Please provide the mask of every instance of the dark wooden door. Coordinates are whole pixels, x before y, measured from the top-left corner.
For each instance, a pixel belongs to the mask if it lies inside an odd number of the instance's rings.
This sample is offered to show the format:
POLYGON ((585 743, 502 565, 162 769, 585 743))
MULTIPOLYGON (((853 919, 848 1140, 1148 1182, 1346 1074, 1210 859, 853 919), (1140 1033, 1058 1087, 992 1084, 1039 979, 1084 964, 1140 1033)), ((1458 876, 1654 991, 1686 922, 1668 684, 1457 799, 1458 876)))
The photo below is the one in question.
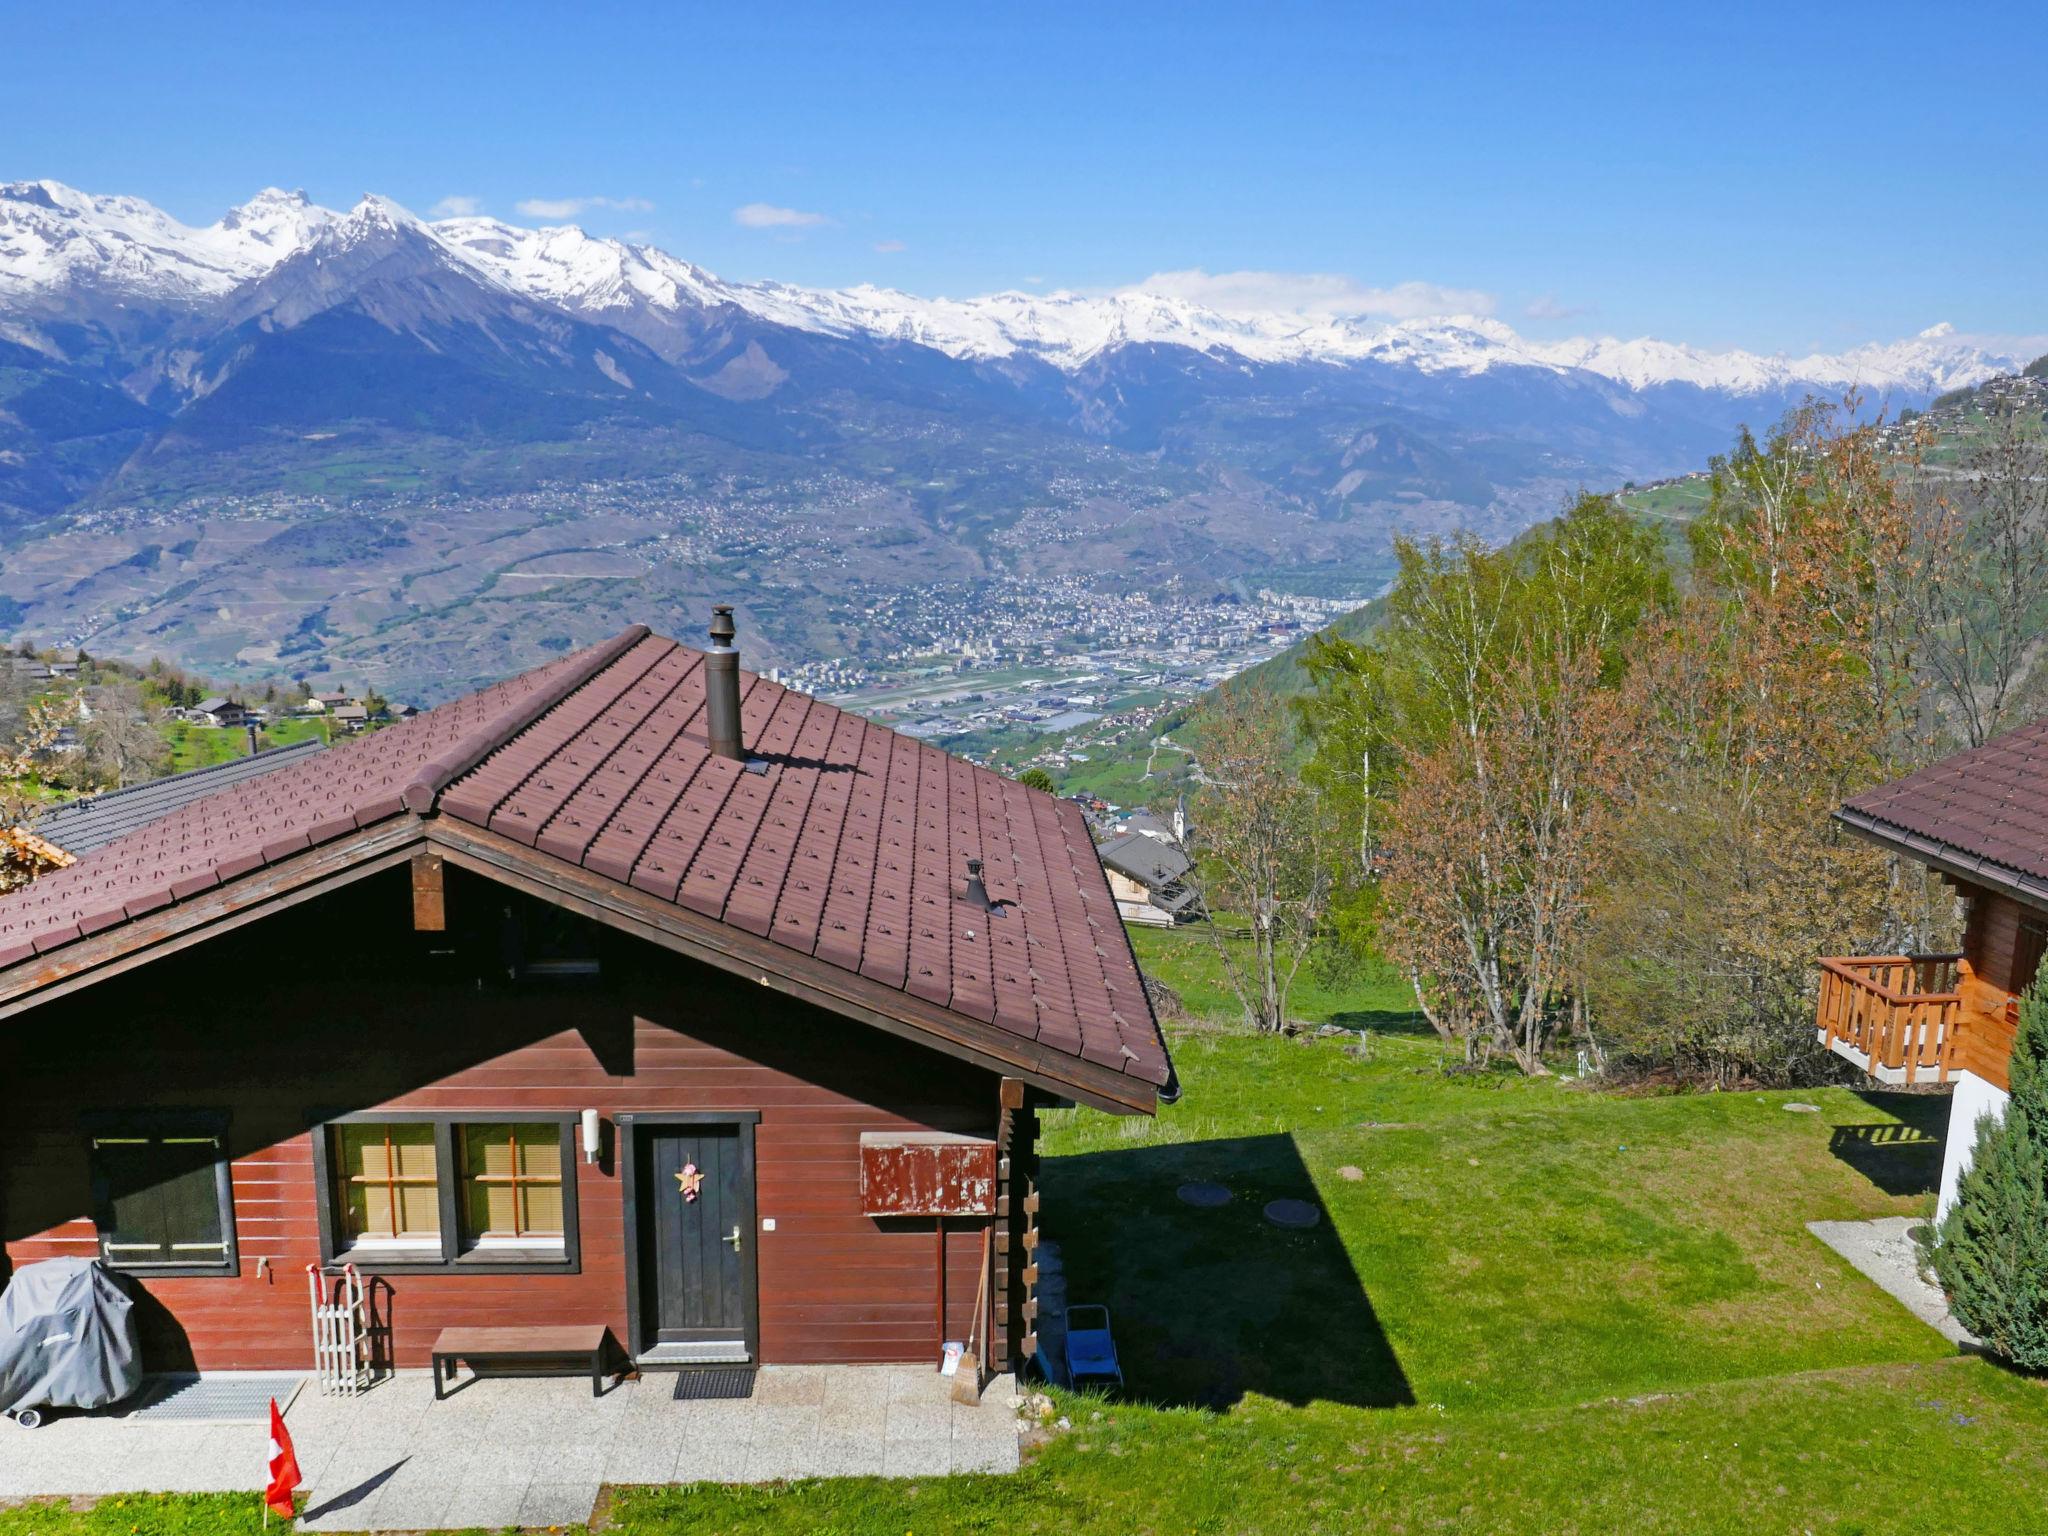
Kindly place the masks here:
POLYGON ((744 1349, 753 1301, 748 1248, 755 1238, 750 1168, 739 1127, 728 1123, 647 1128, 640 1193, 646 1330, 656 1347, 725 1345, 744 1349))

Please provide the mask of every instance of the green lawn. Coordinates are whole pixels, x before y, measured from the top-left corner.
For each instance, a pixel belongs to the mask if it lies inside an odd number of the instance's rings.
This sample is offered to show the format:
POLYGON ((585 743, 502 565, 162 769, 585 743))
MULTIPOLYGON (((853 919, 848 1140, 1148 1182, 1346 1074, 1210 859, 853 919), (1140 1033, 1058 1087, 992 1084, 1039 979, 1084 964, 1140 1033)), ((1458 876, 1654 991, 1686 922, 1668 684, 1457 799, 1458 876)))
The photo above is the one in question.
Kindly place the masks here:
MULTIPOLYGON (((1955 1352, 1804 1231, 1804 1221, 1925 1212, 1937 1172, 1941 1098, 1832 1090, 1628 1098, 1554 1080, 1448 1074, 1434 1037, 1415 1031, 1397 984, 1371 975, 1303 990, 1298 1014, 1375 1030, 1368 1050, 1354 1036, 1259 1040, 1199 1018, 1170 1032, 1186 1093, 1154 1121, 1069 1111, 1047 1116, 1043 1223, 1063 1246, 1073 1299, 1110 1304, 1129 1381, 1128 1401, 1061 1395, 1073 1430, 1052 1436, 1017 1477, 618 1490, 609 1528, 638 1536, 725 1532, 1139 1532, 1924 1533, 2038 1531, 2048 1525, 2048 1387, 1955 1352), (1281 1196, 1315 1201, 1326 1220, 1306 1232, 1269 1226, 1261 1208, 1281 1196), (1217 1210, 1182 1205, 1174 1190, 1191 1178, 1221 1182, 1236 1198, 1217 1210)), ((0 1512, 0 1536, 254 1529, 253 1503, 164 1498, 91 1513, 0 1512)), ((1203 1014, 1219 1007, 1213 957, 1184 934, 1143 933, 1139 952, 1203 1014)))
MULTIPOLYGON (((196 725, 183 721, 171 721, 162 728, 172 754, 166 773, 181 772, 241 757, 248 753, 248 737, 244 729, 196 725)), ((260 733, 259 744, 264 750, 289 745, 311 738, 324 738, 328 727, 318 718, 286 718, 271 721, 260 733)))
MULTIPOLYGON (((1289 1015, 1302 1023, 1412 1033, 1427 1032, 1409 984, 1389 967, 1372 962, 1335 976, 1312 959, 1298 970, 1289 998, 1289 1015)), ((1168 928, 1128 928, 1139 963, 1147 974, 1170 984, 1180 995, 1190 1015, 1219 1022, 1236 1018, 1240 1010, 1227 982, 1216 938, 1206 924, 1168 928)), ((1223 943, 1240 952, 1248 947, 1248 941, 1226 937, 1223 943)))

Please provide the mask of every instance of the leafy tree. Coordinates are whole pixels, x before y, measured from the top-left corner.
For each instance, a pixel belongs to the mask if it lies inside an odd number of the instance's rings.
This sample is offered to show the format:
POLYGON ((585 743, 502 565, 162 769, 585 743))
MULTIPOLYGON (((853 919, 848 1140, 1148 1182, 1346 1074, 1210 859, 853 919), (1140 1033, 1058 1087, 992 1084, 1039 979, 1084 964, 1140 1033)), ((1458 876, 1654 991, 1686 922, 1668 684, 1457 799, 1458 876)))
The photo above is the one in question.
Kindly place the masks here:
POLYGON ((1877 434, 1842 410, 1809 403, 1760 441, 1745 431, 1732 454, 1716 464, 1710 512, 1691 530, 1695 584, 1678 616, 1647 641, 1626 688, 1625 731, 1637 764, 1625 805, 1609 823, 1587 948, 1588 988, 1608 1028, 1630 1052, 1677 1065, 1686 1076, 1717 1081, 1810 1079, 1828 1064, 1812 1029, 1813 958, 1847 943, 1858 953, 1940 947, 1955 906, 1912 869, 1840 834, 1830 815, 1842 799, 1909 766, 1925 749, 1916 734, 1921 698, 1908 593, 1918 574, 1908 508, 1877 434))
POLYGON ((1611 792, 1617 737, 1598 723, 1640 627, 1672 602, 1672 578, 1657 534, 1606 497, 1588 496, 1508 549, 1492 549, 1472 539, 1398 547, 1399 572, 1374 631, 1361 643, 1326 636, 1313 644, 1305 661, 1314 689, 1297 706, 1315 749, 1306 776, 1325 793, 1342 834, 1333 924, 1355 952, 1379 942, 1407 969, 1425 1013, 1441 1032, 1473 1049, 1505 1048, 1533 1072, 1560 1013, 1572 1011, 1593 826, 1611 792))
POLYGON ((2037 986, 2021 999, 2019 1028, 2010 1063, 2010 1100, 2002 1123, 1986 1116, 1978 1122, 1972 1163, 1959 1182, 1956 1200, 1943 1224, 1931 1260, 1957 1318, 1997 1354, 2027 1370, 2048 1370, 2048 992, 2037 986))
POLYGON ((1018 775, 1017 782, 1026 787, 1050 793, 1055 792, 1055 785, 1049 773, 1042 768, 1033 767, 1025 770, 1018 775))

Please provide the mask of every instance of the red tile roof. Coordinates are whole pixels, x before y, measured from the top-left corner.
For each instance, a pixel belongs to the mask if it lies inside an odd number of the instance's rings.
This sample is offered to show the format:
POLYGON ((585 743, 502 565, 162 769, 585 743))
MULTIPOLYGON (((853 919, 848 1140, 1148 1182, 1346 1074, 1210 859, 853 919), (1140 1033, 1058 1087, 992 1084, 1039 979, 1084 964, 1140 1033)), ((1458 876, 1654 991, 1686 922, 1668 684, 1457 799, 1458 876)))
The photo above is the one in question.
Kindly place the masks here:
POLYGON ((1843 822, 1895 846, 1974 874, 2042 903, 2048 903, 2048 721, 2043 719, 1848 800, 1839 814, 1843 822))
POLYGON ((407 810, 461 821, 1016 1036, 1159 1086, 1169 1080, 1168 1058, 1084 821, 1076 807, 744 671, 743 736, 762 772, 710 753, 702 736, 703 654, 636 626, 609 641, 179 810, 0 901, 0 970, 407 810), (965 898, 965 864, 978 857, 995 913, 965 898))

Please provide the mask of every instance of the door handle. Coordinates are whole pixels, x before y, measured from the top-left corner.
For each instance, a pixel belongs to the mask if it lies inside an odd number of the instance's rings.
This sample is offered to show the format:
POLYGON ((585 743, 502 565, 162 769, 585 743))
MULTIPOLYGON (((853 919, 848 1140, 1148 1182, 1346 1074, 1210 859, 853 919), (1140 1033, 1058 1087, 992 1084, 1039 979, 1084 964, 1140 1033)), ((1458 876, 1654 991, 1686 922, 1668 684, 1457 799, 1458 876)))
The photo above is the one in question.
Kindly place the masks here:
POLYGON ((736 1223, 730 1234, 721 1240, 728 1243, 734 1248, 736 1253, 741 1250, 742 1242, 742 1227, 736 1223))

